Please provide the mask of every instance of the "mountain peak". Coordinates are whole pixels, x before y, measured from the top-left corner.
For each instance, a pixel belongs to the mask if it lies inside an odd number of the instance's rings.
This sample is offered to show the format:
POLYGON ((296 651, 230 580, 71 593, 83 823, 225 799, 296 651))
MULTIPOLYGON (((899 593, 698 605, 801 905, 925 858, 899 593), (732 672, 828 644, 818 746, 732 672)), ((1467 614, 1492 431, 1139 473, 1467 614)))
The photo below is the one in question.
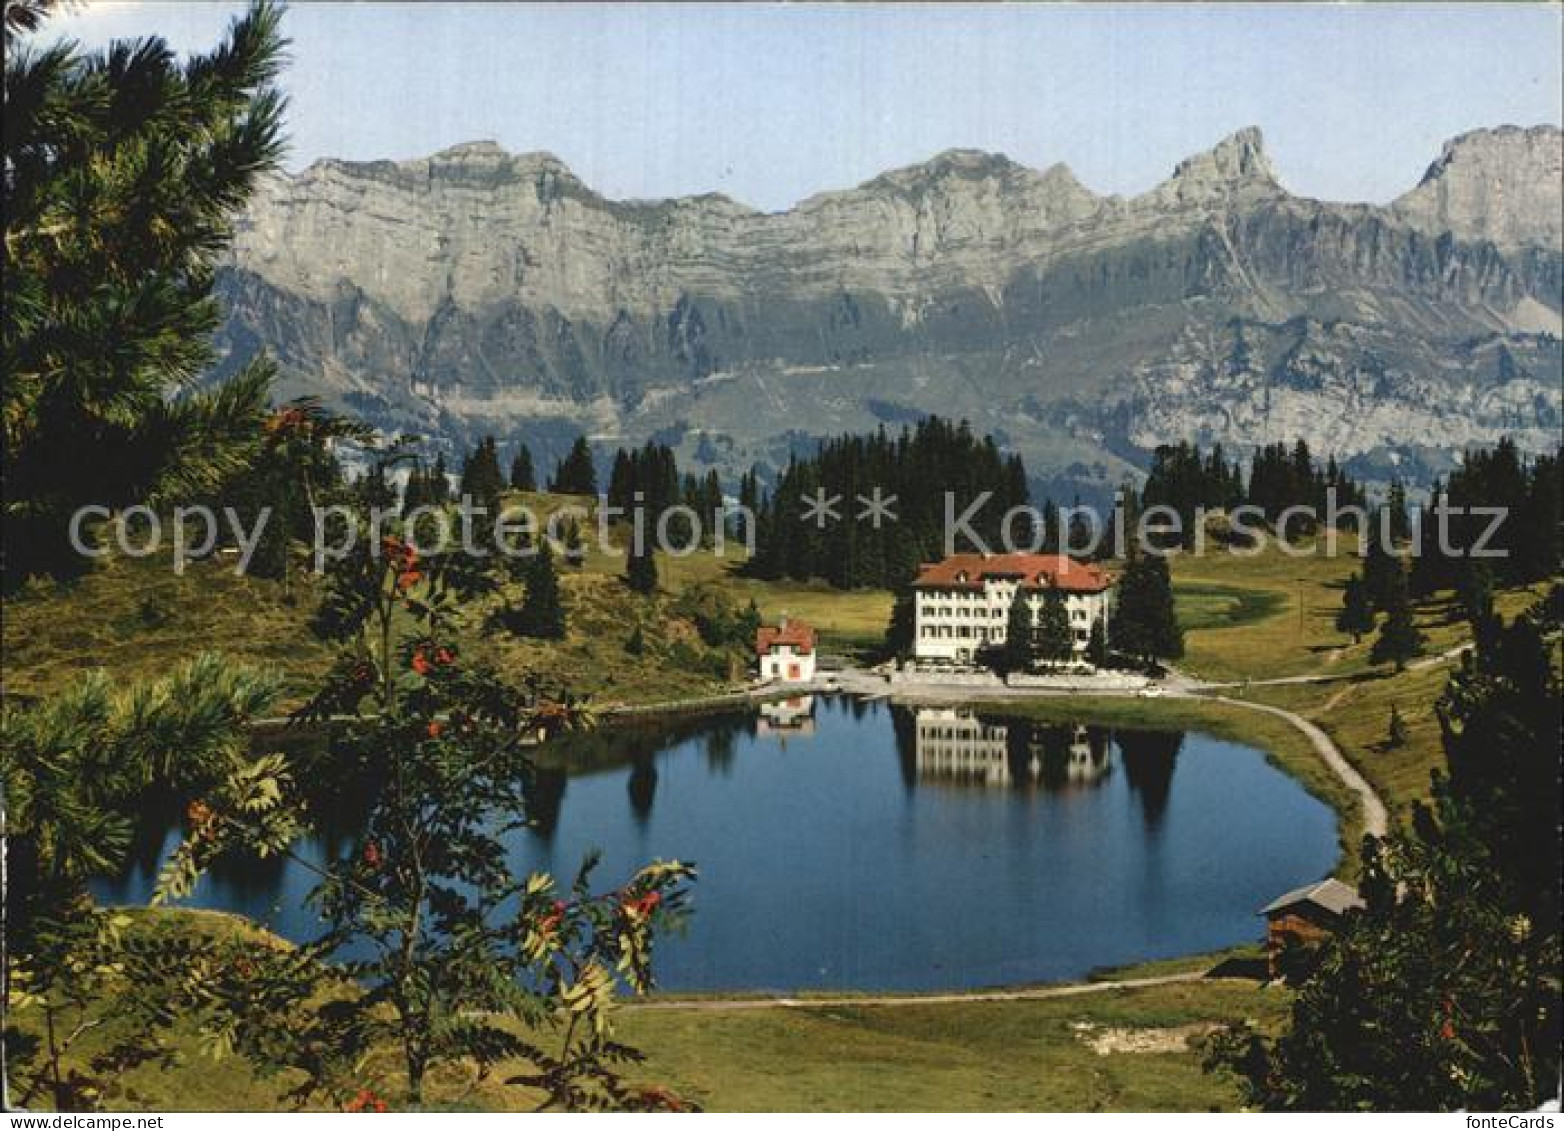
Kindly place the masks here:
POLYGON ((1279 189, 1275 172, 1265 151, 1262 131, 1257 127, 1251 126, 1239 130, 1219 142, 1211 149, 1181 161, 1175 168, 1171 177, 1156 190, 1158 195, 1186 202, 1231 195, 1233 191, 1244 188, 1279 189))
POLYGON ((1454 136, 1443 144, 1440 157, 1430 165, 1423 178, 1424 182, 1439 175, 1453 164, 1463 160, 1480 159, 1492 155, 1506 156, 1524 153, 1531 150, 1557 151, 1564 142, 1564 132, 1559 127, 1545 124, 1529 127, 1504 124, 1498 126, 1473 129, 1454 136))
POLYGON ((439 151, 426 160, 431 164, 500 167, 512 167, 525 171, 549 171, 565 174, 571 173, 568 167, 557 155, 547 151, 532 151, 514 155, 494 140, 482 139, 459 143, 439 151))
POLYGON ((497 141, 490 139, 479 139, 456 144, 439 151, 433 155, 433 159, 442 160, 489 159, 503 158, 510 155, 497 141))
POLYGON ((884 172, 860 186, 866 189, 896 188, 905 189, 955 178, 978 180, 1032 172, 1003 154, 968 148, 950 148, 920 163, 884 172))
POLYGON ((1529 128, 1506 125, 1470 131, 1449 140, 1416 187, 1395 201, 1391 207, 1402 218, 1434 231, 1449 231, 1460 238, 1487 240, 1502 247, 1538 245, 1559 249, 1564 232, 1559 185, 1564 174, 1564 131, 1548 124, 1529 128))

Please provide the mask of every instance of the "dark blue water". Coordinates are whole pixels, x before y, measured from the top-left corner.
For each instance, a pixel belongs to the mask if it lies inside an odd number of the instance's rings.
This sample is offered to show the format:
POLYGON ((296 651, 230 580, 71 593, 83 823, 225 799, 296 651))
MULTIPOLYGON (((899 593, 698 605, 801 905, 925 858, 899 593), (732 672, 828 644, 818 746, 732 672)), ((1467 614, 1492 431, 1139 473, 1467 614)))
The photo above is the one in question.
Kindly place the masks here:
MULTIPOLYGON (((686 933, 660 945, 659 983, 667 989, 956 988, 1078 977, 1097 967, 1214 949, 1260 936, 1257 909, 1279 893, 1325 875, 1337 858, 1334 815, 1254 749, 1198 734, 1031 724, 982 711, 899 708, 847 699, 816 698, 748 714, 586 735, 566 750, 572 770, 543 774, 534 792, 536 827, 515 834, 512 858, 519 872, 542 868, 569 877, 588 848, 603 849, 600 884, 616 884, 650 858, 686 858, 699 866, 694 915, 686 933)), ((191 903, 242 912, 297 940, 312 937, 318 928, 301 901, 315 879, 300 865, 282 861, 222 871, 203 880, 191 903)), ((137 865, 98 895, 117 902, 143 902, 175 831, 161 826, 144 830, 137 865)), ((352 849, 352 829, 338 829, 302 845, 302 856, 317 860, 352 849)))

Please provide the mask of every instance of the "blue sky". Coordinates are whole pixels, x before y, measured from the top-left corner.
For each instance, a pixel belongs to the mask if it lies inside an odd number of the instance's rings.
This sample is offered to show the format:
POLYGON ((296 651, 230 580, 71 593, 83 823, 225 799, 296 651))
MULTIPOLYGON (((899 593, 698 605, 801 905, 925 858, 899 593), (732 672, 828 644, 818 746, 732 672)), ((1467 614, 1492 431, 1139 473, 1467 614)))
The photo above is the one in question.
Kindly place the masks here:
MULTIPOLYGON (((781 209, 818 190, 845 187, 954 146, 997 150, 1038 168, 1063 160, 1095 192, 1135 193, 1155 185, 1181 159, 1245 125, 1259 125, 1283 182, 1295 192, 1332 200, 1386 201, 1415 184, 1446 138, 1477 126, 1560 122, 1562 7, 1545 5, 1083 6, 548 6, 485 4, 308 3, 288 11, 291 169, 323 156, 365 159, 417 157, 464 140, 492 138, 514 151, 550 149, 596 189, 612 197, 651 197, 720 191, 759 208, 781 209)), ((237 7, 229 4, 180 2, 92 4, 50 24, 46 35, 68 33, 93 46, 121 36, 162 34, 180 51, 211 45, 237 7)))

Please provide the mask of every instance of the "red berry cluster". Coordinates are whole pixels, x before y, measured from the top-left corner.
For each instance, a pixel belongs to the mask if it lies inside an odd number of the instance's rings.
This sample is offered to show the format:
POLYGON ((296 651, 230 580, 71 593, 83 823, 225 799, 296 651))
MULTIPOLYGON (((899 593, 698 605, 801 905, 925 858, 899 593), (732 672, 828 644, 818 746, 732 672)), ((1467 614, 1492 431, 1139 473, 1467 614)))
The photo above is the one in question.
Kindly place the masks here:
POLYGON ((263 426, 267 433, 274 435, 296 432, 308 432, 310 424, 309 415, 300 408, 284 408, 269 416, 263 426))
POLYGON ((439 647, 431 650, 419 646, 412 654, 410 666, 418 675, 426 675, 436 666, 448 666, 454 662, 455 656, 451 650, 445 647, 439 647))
POLYGON ((363 1087, 343 1108, 343 1112, 364 1113, 386 1113, 389 1109, 384 1100, 371 1090, 363 1087))
POLYGON ((565 902, 557 900, 552 904, 552 910, 540 920, 538 926, 539 933, 552 934, 562 922, 567 906, 565 902))
POLYGON ((625 910, 642 917, 651 915, 661 903, 662 897, 658 891, 651 891, 638 898, 632 899, 627 897, 622 904, 625 910))
POLYGON ((189 803, 186 810, 186 817, 191 829, 191 839, 197 841, 205 839, 212 834, 217 818, 215 811, 204 801, 194 800, 189 803))
POLYGON ((418 555, 414 548, 402 540, 393 536, 382 538, 381 549, 387 560, 397 572, 396 584, 399 591, 406 592, 420 581, 424 575, 418 568, 418 555))

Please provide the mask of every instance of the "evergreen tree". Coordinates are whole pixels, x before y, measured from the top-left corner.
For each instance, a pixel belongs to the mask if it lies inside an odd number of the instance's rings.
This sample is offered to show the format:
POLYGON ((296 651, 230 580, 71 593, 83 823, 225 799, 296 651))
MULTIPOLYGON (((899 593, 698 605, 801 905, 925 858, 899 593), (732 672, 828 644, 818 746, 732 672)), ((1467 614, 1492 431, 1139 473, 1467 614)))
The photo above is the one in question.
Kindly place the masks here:
POLYGON ((415 464, 410 470, 402 495, 401 513, 404 518, 420 508, 434 504, 431 475, 425 472, 421 465, 415 464))
POLYGON ((1391 707, 1387 731, 1387 749, 1398 749, 1405 746, 1409 737, 1409 730, 1397 704, 1392 703, 1391 707))
POLYGON ((1494 581, 1492 572, 1483 560, 1468 559, 1462 562, 1459 572, 1457 588, 1457 596, 1466 619, 1474 628, 1483 624, 1493 615, 1493 597, 1494 581))
POLYGON ((720 523, 724 508, 724 497, 719 476, 715 469, 710 469, 702 480, 696 510, 701 520, 703 542, 708 545, 713 544, 720 523))
POLYGON ((470 498, 475 505, 485 507, 491 514, 499 509, 504 483, 500 468, 495 439, 491 436, 484 437, 464 462, 460 484, 460 494, 470 498))
POLYGON ((512 490, 528 492, 535 492, 537 488, 536 478, 531 451, 525 443, 520 443, 511 461, 509 483, 512 490))
POLYGON ((564 533, 565 556, 568 564, 578 568, 585 563, 586 551, 578 524, 572 518, 566 525, 564 533))
POLYGON ((596 473, 590 447, 585 437, 581 436, 576 439, 566 456, 558 465, 550 489, 558 494, 597 495, 596 473))
POLYGON ((1387 525, 1389 536, 1394 544, 1404 544, 1411 539, 1412 529, 1407 507, 1406 488, 1399 479, 1391 479, 1386 506, 1388 513, 1387 525))
MULTIPOLYGON (((992 439, 975 437, 969 425, 931 416, 893 437, 882 428, 869 435, 846 435, 822 442, 812 455, 792 457, 764 505, 756 505, 756 551, 744 569, 749 575, 769 578, 822 579, 837 587, 894 587, 908 572, 907 554, 941 543, 947 491, 961 514, 985 491, 990 496, 970 524, 988 548, 1002 547, 1002 518, 1012 507, 1027 504, 1025 469, 1017 457, 1003 455, 992 439), (895 521, 829 523, 823 528, 806 516, 818 491, 850 501, 858 495, 872 496, 877 489, 883 498, 894 496, 895 521)), ((740 481, 740 498, 759 501, 758 483, 740 481)))
POLYGON ((1516 527, 1513 568, 1516 580, 1524 583, 1552 577, 1559 572, 1561 564, 1561 525, 1564 521, 1564 509, 1561 505, 1561 477, 1564 473, 1564 465, 1559 454, 1540 456, 1531 467, 1525 498, 1512 519, 1516 527))
POLYGON ((396 496, 386 477, 386 462, 378 458, 373 460, 354 486, 354 494, 363 506, 368 509, 389 509, 396 500, 396 496))
POLYGON ((1049 587, 1044 593, 1035 631, 1036 653, 1039 659, 1048 664, 1058 664, 1070 661, 1074 656, 1073 639, 1065 596, 1056 588, 1049 587))
POLYGON ((272 366, 260 358, 209 392, 192 385, 216 360, 211 336, 219 324, 213 265, 231 240, 233 220, 259 179, 279 163, 284 99, 275 81, 284 59, 279 7, 259 3, 231 25, 222 46, 182 58, 159 36, 87 53, 70 39, 35 47, 22 40, 42 7, 5 5, 3 301, 0 305, 5 377, 0 394, 0 479, 4 480, 5 585, 10 588, 34 574, 65 575, 83 568, 68 539, 69 518, 85 503, 117 506, 214 491, 246 467, 259 445, 272 366))
POLYGON ((1108 667, 1110 657, 1108 641, 1104 618, 1099 616, 1093 621, 1090 631, 1087 650, 1087 659, 1095 667, 1100 669, 1108 667))
POLYGON ((658 576, 653 547, 648 543, 640 546, 632 546, 627 563, 625 579, 627 584, 632 591, 644 595, 651 595, 657 590, 658 576))
POLYGON ((1359 574, 1355 573, 1348 578, 1344 591, 1342 607, 1337 614, 1335 625, 1338 631, 1351 635, 1355 644, 1359 643, 1367 632, 1372 631, 1375 621, 1374 611, 1370 604, 1366 586, 1359 574))
POLYGON ((1404 588, 1405 572, 1401 558, 1392 552, 1381 535, 1383 524, 1379 521, 1373 521, 1365 536, 1362 575, 1366 596, 1372 609, 1377 612, 1386 612, 1398 588, 1404 588))
POLYGON ((1114 642, 1117 651, 1149 665, 1159 660, 1177 659, 1183 655, 1183 637, 1177 619, 1168 564, 1164 555, 1140 554, 1129 561, 1120 582, 1114 625, 1114 642))
POLYGON ((566 617, 560 595, 558 579, 548 538, 540 538, 528 570, 524 600, 513 621, 514 631, 521 635, 549 639, 563 639, 566 631, 566 617))
POLYGON ((425 485, 430 503, 442 505, 450 501, 451 495, 449 473, 443 452, 437 453, 435 461, 425 485))
POLYGON ((260 540, 250 557, 247 576, 282 581, 287 575, 290 530, 286 517, 295 501, 287 478, 278 461, 258 458, 247 474, 240 476, 223 497, 224 505, 232 507, 250 530, 262 508, 271 508, 271 516, 262 529, 260 540))
POLYGON ((1398 569, 1385 608, 1385 620, 1371 650, 1371 659, 1373 663, 1392 662, 1398 672, 1404 669, 1408 660, 1422 653, 1425 638, 1415 625, 1405 573, 1398 569))
POLYGON ((626 642, 625 649, 628 654, 639 657, 645 654, 646 644, 642 626, 637 623, 626 642))
POLYGON ((744 514, 758 515, 762 506, 757 468, 753 468, 741 475, 738 492, 739 514, 735 516, 733 534, 740 541, 748 540, 752 533, 744 514))
POLYGON ((884 651, 889 658, 898 658, 910 655, 915 645, 915 591, 909 586, 904 586, 896 590, 891 613, 884 640, 884 651))
POLYGON ((1005 642, 1000 657, 1003 670, 1010 672, 1025 672, 1037 656, 1036 639, 1033 614, 1024 587, 1018 585, 1008 613, 1005 642))

